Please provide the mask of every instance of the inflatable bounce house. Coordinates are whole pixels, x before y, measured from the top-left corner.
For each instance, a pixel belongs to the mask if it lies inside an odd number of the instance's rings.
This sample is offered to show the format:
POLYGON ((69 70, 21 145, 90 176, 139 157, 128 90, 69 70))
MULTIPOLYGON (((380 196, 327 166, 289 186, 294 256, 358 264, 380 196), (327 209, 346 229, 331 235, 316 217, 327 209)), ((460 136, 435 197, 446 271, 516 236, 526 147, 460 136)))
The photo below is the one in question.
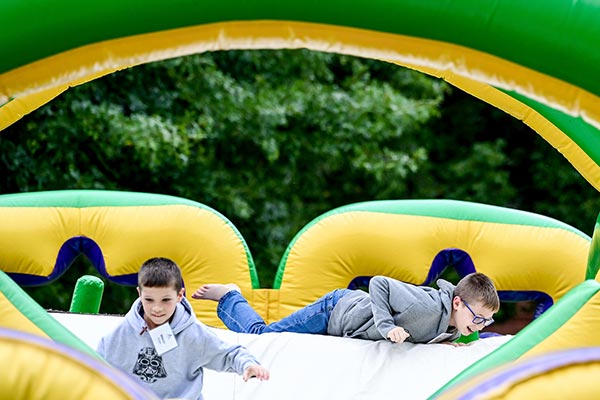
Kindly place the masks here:
MULTIPOLYGON (((236 375, 206 372, 204 394, 207 399, 376 399, 399 395, 410 399, 525 398, 599 398, 600 386, 596 382, 600 353, 599 223, 591 238, 564 223, 536 214, 494 206, 447 200, 382 201, 353 204, 330 211, 310 222, 294 237, 283 255, 272 288, 261 290, 248 243, 226 217, 199 202, 155 194, 87 191, 60 191, 0 195, 0 308, 0 355, 12 365, 2 370, 8 398, 80 399, 85 398, 154 398, 137 382, 103 363, 94 350, 99 338, 122 320, 117 316, 50 314, 28 297, 19 285, 46 284, 58 279, 80 253, 88 257, 103 278, 126 285, 134 284, 141 262, 153 256, 172 257, 181 267, 187 289, 209 282, 235 282, 266 321, 278 320, 336 287, 361 287, 374 275, 386 275, 412 284, 429 285, 449 267, 462 276, 475 270, 490 275, 504 301, 529 300, 537 302, 537 318, 518 334, 493 336, 463 346, 399 344, 290 333, 257 335, 237 334, 223 329, 210 302, 191 300, 197 316, 225 339, 246 345, 273 372, 270 382, 242 382, 236 375)), ((379 59, 436 76, 522 120, 564 155, 589 183, 600 190, 600 83, 596 74, 600 66, 600 2, 502 0, 484 4, 477 0, 437 1, 327 0, 316 2, 158 0, 144 3, 118 0, 90 1, 83 5, 70 0, 31 2, 6 1, 0 5, 0 21, 5 29, 0 41, 0 130, 74 86, 138 64, 206 51, 232 49, 305 48, 379 59)))
MULTIPOLYGON (((181 267, 186 288, 196 288, 207 282, 235 282, 257 310, 269 321, 277 320, 338 287, 360 287, 373 275, 386 275, 412 284, 429 285, 448 268, 453 268, 462 276, 475 271, 486 273, 494 280, 502 300, 529 299, 538 303, 540 327, 534 343, 515 344, 520 335, 485 338, 467 346, 395 344, 297 334, 243 335, 227 331, 216 317, 215 303, 190 299, 198 318, 231 342, 244 343, 273 370, 274 377, 268 384, 248 385, 239 383, 231 374, 207 374, 207 389, 213 398, 278 398, 300 383, 303 397, 319 398, 367 398, 391 395, 397 390, 397 373, 407 377, 402 389, 416 398, 426 398, 469 365, 496 357, 502 362, 520 352, 545 352, 554 345, 541 342, 554 339, 557 329, 579 329, 587 320, 577 322, 573 314, 588 307, 591 281, 585 283, 590 237, 563 223, 540 215, 500 207, 466 202, 439 200, 403 200, 357 203, 333 210, 308 223, 293 239, 282 258, 273 289, 261 289, 248 246, 236 228, 219 212, 199 203, 166 195, 88 190, 27 193, 0 196, 0 209, 4 223, 0 231, 0 262, 8 276, 2 277, 1 286, 10 314, 3 326, 50 338, 64 345, 71 345, 92 355, 100 337, 114 327, 121 318, 47 313, 25 296, 18 285, 49 283, 58 278, 80 253, 86 255, 103 278, 134 287, 138 268, 146 259, 160 255, 175 260, 181 267), (298 368, 315 373, 308 387, 298 381, 298 368), (507 355, 487 354, 507 347, 507 355), (541 321, 552 313, 549 323, 541 321)), ((579 336, 590 336, 580 343, 593 343, 594 332, 581 330, 579 336)), ((578 335, 569 331, 570 339, 578 335)))

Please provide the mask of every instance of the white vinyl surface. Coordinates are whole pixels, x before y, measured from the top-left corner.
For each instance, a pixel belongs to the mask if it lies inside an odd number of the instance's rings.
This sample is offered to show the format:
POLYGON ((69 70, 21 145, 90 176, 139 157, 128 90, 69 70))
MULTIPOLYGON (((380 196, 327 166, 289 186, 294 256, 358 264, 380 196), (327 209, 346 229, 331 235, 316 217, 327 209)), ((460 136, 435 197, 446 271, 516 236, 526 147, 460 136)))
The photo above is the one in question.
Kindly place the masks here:
MULTIPOLYGON (((444 344, 395 344, 384 341, 372 341, 316 335, 288 333, 270 333, 261 335, 241 334, 219 328, 211 328, 220 337, 228 342, 241 344, 247 347, 271 373, 271 379, 267 381, 252 380, 245 382, 236 374, 205 370, 203 394, 206 400, 317 400, 408 399, 413 400, 426 399, 464 369, 508 341, 513 336, 498 336, 479 340, 467 346, 455 347, 444 344)), ((63 313, 51 313, 51 315, 95 350, 101 337, 112 330, 122 321, 123 317, 117 316, 87 315, 63 313)))

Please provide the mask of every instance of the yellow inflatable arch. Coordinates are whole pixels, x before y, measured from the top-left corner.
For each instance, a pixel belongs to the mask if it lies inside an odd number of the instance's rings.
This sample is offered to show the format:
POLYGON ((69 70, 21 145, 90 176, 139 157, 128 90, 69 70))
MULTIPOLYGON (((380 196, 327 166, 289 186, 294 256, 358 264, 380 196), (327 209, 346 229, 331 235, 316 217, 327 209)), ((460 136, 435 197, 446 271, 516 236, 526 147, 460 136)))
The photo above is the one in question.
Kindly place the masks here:
POLYGON ((561 152, 594 187, 600 189, 600 84, 596 75, 600 64, 600 48, 597 41, 600 36, 600 8, 595 2, 502 0, 483 6, 479 0, 441 1, 325 0, 312 4, 296 0, 286 1, 260 0, 248 2, 238 0, 198 1, 180 0, 137 2, 117 0, 89 0, 84 5, 73 0, 35 2, 4 1, 0 5, 0 23, 4 33, 0 39, 0 122, 1 130, 69 88, 127 67, 158 60, 212 50, 245 49, 304 48, 385 60, 439 77, 524 121, 561 152))
POLYGON ((445 200, 396 200, 359 203, 339 208, 321 216, 305 226, 290 244, 281 262, 274 287, 280 289, 280 315, 286 315, 306 302, 313 301, 329 290, 361 284, 361 277, 384 275, 415 284, 431 284, 448 267, 455 268, 462 275, 476 271, 488 274, 494 281, 503 300, 529 299, 544 303, 544 310, 585 279, 590 238, 578 230, 550 218, 522 211, 468 202, 445 200))
MULTIPOLYGON (((0 267, 20 285, 39 285, 49 283, 61 276, 76 257, 82 254, 87 256, 102 276, 117 283, 136 286, 137 272, 144 261, 156 256, 172 258, 181 267, 186 288, 195 288, 207 282, 235 281, 245 293, 259 287, 258 278, 247 245, 238 230, 220 213, 199 203, 171 196, 123 192, 85 191, 58 191, 16 194, 0 196, 0 210, 3 220, 0 230, 0 267)), ((217 323, 213 305, 195 304, 197 315, 204 321, 217 323)))
POLYGON ((2 311, 0 314, 0 327, 14 330, 52 340, 69 346, 94 357, 98 357, 94 349, 91 348, 71 332, 67 330, 30 297, 8 276, 2 271, 0 271, 0 308, 2 311))

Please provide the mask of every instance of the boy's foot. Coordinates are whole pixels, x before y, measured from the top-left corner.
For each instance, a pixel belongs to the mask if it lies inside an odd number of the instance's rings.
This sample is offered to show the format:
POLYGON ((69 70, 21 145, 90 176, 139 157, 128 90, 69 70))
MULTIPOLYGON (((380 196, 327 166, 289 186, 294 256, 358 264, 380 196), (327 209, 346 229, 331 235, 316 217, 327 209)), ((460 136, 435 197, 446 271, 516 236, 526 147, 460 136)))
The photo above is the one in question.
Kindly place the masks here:
POLYGON ((218 301, 227 293, 232 290, 237 290, 235 291, 241 292, 240 288, 234 284, 205 284, 198 289, 192 294, 192 298, 197 299, 201 299, 218 301))

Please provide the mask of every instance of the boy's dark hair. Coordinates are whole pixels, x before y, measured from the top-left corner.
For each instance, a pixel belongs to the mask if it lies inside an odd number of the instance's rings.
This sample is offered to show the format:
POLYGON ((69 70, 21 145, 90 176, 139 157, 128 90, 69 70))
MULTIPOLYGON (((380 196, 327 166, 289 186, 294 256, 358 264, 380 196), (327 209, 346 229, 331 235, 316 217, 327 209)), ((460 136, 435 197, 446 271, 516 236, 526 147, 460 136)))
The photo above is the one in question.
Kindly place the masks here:
POLYGON ((500 307, 500 301, 495 287, 491 279, 486 275, 482 273, 471 273, 462 278, 458 283, 454 291, 454 296, 458 296, 470 303, 477 302, 481 302, 483 306, 497 312, 500 307))
POLYGON ((167 258, 151 258, 143 263, 138 274, 138 285, 140 288, 149 287, 173 287, 178 292, 183 288, 183 281, 180 269, 175 262, 167 258))

